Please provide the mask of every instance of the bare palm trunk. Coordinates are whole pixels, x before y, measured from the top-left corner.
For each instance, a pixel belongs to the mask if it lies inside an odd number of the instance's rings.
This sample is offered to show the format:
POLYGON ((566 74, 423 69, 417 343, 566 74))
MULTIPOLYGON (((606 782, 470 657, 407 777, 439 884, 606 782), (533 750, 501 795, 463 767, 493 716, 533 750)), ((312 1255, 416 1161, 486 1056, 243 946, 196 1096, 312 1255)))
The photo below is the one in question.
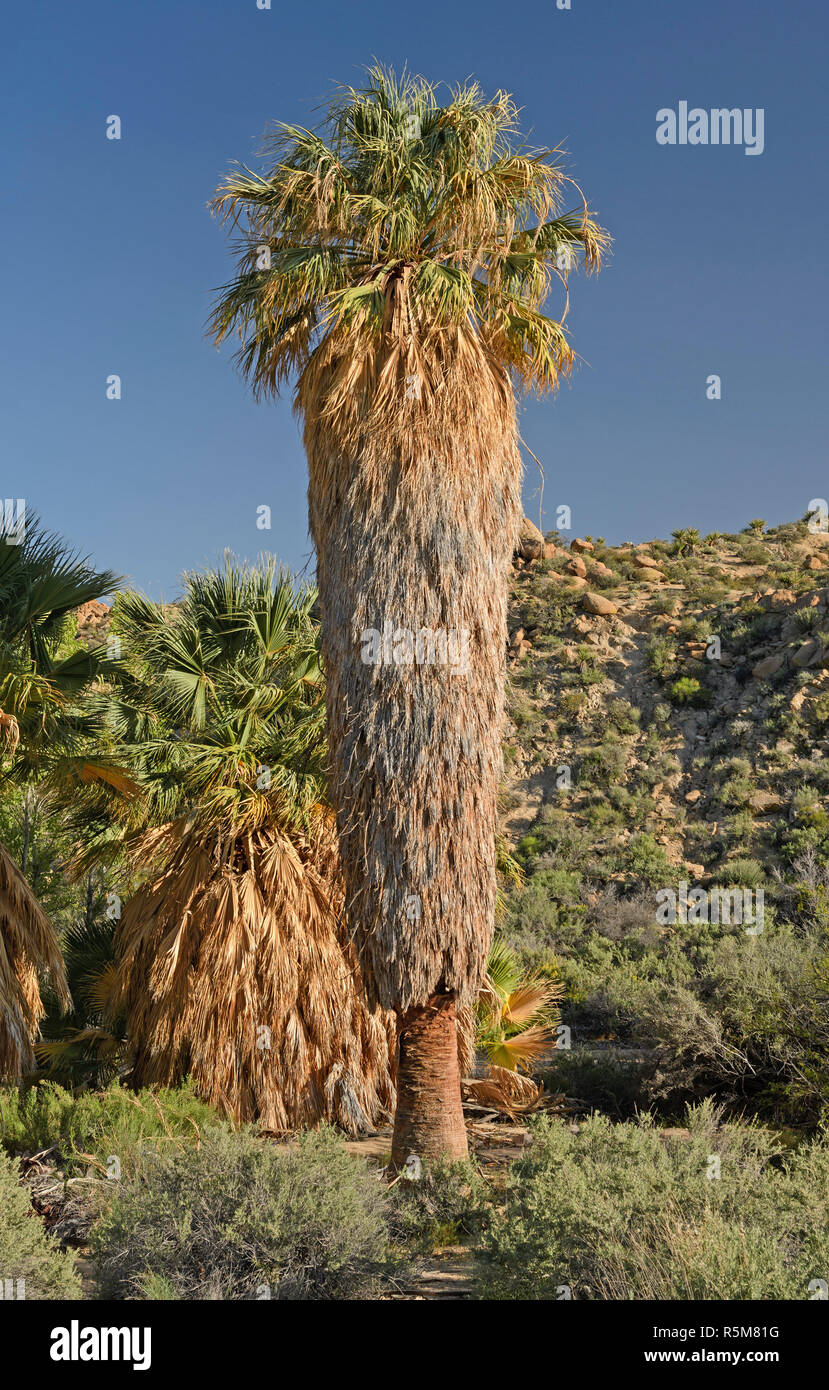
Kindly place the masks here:
POLYGON ((412 1154, 429 1164, 443 1157, 462 1159, 469 1155, 461 1102, 455 1000, 450 994, 433 997, 426 1006, 413 1009, 399 1019, 398 1089, 391 1163, 399 1170, 412 1154))
POLYGON ((465 1154, 455 1040, 455 1008, 470 1005, 480 987, 494 924, 496 796, 501 773, 508 572, 520 519, 520 472, 512 392, 507 378, 465 364, 447 366, 442 384, 412 421, 404 418, 379 438, 369 432, 353 455, 337 447, 324 420, 306 420, 310 522, 317 553, 333 803, 337 811, 348 917, 372 1002, 394 1009, 402 1022, 396 1155, 465 1154))

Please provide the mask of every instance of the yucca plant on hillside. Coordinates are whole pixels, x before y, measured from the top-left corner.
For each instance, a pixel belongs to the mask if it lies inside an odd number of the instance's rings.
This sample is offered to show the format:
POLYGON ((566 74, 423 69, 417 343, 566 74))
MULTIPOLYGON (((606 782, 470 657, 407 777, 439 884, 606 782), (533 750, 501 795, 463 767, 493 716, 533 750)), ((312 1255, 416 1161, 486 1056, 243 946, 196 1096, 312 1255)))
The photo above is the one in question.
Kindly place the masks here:
POLYGON ((345 933, 333 819, 324 802, 324 709, 312 589, 299 589, 269 561, 251 569, 227 560, 220 569, 186 577, 182 600, 166 610, 131 592, 120 596, 113 624, 122 641, 122 660, 110 667, 111 689, 100 699, 100 716, 109 733, 101 750, 116 750, 140 791, 129 797, 99 783, 87 789, 72 816, 88 847, 78 866, 125 854, 139 885, 125 904, 117 930, 117 959, 110 1007, 123 1011, 136 1083, 172 1084, 189 1074, 199 1094, 238 1121, 258 1119, 275 1131, 328 1119, 351 1131, 374 1125, 393 1105, 391 1018, 365 1005, 356 955, 345 933))
POLYGON ((606 238, 576 190, 576 211, 564 210, 568 185, 557 153, 520 144, 516 104, 503 91, 488 100, 477 85, 456 88, 444 105, 431 83, 373 68, 363 89, 340 92, 319 131, 280 124, 266 143, 264 172, 233 170, 219 189, 214 209, 240 233, 238 274, 220 292, 210 327, 216 342, 239 334, 239 366, 261 396, 293 380, 309 463, 309 515, 317 556, 333 803, 336 807, 348 913, 372 998, 397 1012, 400 1033, 399 1078, 393 1157, 399 1166, 412 1150, 428 1159, 467 1153, 455 1046, 456 1008, 474 1002, 483 977, 495 911, 495 797, 500 774, 508 572, 522 514, 515 387, 553 388, 575 359, 561 321, 543 314, 548 293, 581 255, 588 269, 597 268, 606 238), (433 654, 451 634, 468 649, 469 660, 452 665, 433 654), (372 650, 373 632, 393 638, 372 650))
MULTIPOLYGON (((65 650, 69 616, 82 603, 109 593, 119 581, 112 572, 97 572, 69 550, 61 540, 44 532, 32 516, 12 532, 0 530, 0 785, 30 783, 63 756, 72 756, 78 745, 80 721, 75 699, 95 674, 95 655, 82 650, 65 650)), ((4 846, 0 845, 0 1076, 17 1078, 34 1065, 33 1045, 44 1012, 39 981, 45 976, 62 1006, 70 1003, 58 937, 22 872, 4 846)))

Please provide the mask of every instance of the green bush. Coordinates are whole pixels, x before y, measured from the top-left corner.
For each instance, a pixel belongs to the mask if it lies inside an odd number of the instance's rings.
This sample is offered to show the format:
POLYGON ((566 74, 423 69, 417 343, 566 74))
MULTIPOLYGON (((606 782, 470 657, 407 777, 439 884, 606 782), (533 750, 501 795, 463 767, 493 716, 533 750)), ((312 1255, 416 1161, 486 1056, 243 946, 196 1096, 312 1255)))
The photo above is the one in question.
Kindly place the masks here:
POLYGON ((710 1102, 687 1112, 688 1136, 660 1133, 645 1116, 637 1123, 615 1124, 595 1114, 574 1134, 566 1123, 546 1116, 532 1123, 532 1147, 511 1167, 504 1202, 483 1238, 488 1261, 480 1289, 485 1298, 555 1300, 569 1294, 574 1300, 689 1300, 810 1299, 809 1281, 827 1277, 829 1262, 829 1145, 824 1138, 804 1146, 783 1164, 771 1134, 755 1126, 722 1125, 710 1102))
POLYGON ((43 1081, 26 1088, 8 1087, 0 1089, 0 1145, 13 1152, 37 1152, 55 1146, 67 1171, 84 1170, 92 1157, 101 1169, 106 1169, 111 1154, 118 1157, 123 1175, 131 1171, 145 1146, 168 1147, 196 1141, 202 1128, 217 1121, 214 1110, 197 1098, 188 1084, 176 1089, 131 1091, 115 1083, 102 1092, 87 1092, 74 1096, 55 1082, 43 1081))
POLYGON ((145 1298, 158 1295, 184 1300, 324 1299, 353 1297, 367 1292, 389 1264, 384 1191, 362 1162, 349 1155, 341 1138, 331 1129, 303 1133, 289 1146, 277 1147, 246 1129, 235 1131, 221 1125, 207 1131, 198 1147, 145 1152, 140 1166, 93 1229, 92 1240, 102 1297, 145 1298))
POLYGON ((710 692, 703 686, 699 680, 693 677, 684 676, 679 678, 671 684, 668 690, 668 696, 673 703, 681 706, 688 705, 696 707, 700 707, 708 703, 710 699, 710 692))
POLYGON ((547 1094, 555 1095, 559 1093, 615 1118, 626 1119, 634 1116, 638 1107, 646 1102, 643 1084, 648 1064, 627 1058, 620 1059, 612 1050, 594 1052, 582 1047, 576 1046, 569 1050, 556 1051, 548 1066, 538 1074, 547 1094))
POLYGON ((646 645, 644 655, 649 670, 659 677, 664 679, 674 668, 676 663, 676 645, 669 637, 658 634, 650 638, 646 645))
POLYGON ((759 887, 764 883, 766 876, 763 866, 759 861, 753 858, 738 858, 724 865, 718 870, 717 878, 730 886, 737 886, 752 889, 759 887))
POLYGON ((624 871, 633 877, 652 886, 663 885, 669 882, 674 874, 664 848, 656 842, 651 834, 639 834, 632 839, 623 858, 624 871))
POLYGON ((18 1280, 23 1280, 21 1295, 28 1300, 76 1299, 81 1297, 81 1281, 75 1269, 74 1256, 63 1252, 46 1231, 34 1211, 27 1190, 19 1184, 15 1162, 0 1150, 0 1285, 6 1280, 12 1281, 13 1298, 17 1296, 18 1280))
POLYGON ((429 1253, 438 1245, 455 1244, 462 1238, 479 1232, 486 1217, 487 1186, 478 1169, 470 1162, 450 1162, 445 1160, 436 1165, 415 1182, 399 1179, 390 1190, 390 1226, 395 1241, 411 1249, 429 1253))

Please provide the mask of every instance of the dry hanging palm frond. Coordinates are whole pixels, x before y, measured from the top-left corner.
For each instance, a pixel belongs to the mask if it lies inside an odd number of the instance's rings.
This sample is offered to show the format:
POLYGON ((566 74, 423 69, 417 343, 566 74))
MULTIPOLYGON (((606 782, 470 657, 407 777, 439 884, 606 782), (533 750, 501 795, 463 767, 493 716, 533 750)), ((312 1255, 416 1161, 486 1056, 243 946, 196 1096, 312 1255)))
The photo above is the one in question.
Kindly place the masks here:
POLYGON ((48 971, 51 985, 64 1007, 70 1004, 62 956, 54 929, 23 874, 11 858, 4 846, 0 843, 0 1077, 18 1078, 35 1064, 33 1045, 44 1013, 38 978, 48 971))
POLYGON ((365 1005, 358 963, 343 928, 333 828, 321 814, 307 836, 269 825, 223 841, 214 831, 190 828, 184 819, 149 832, 136 842, 135 853, 161 866, 127 905, 120 925, 116 991, 111 1006, 124 1009, 134 1049, 134 1078, 138 1084, 172 1084, 189 1074, 200 1095, 237 1121, 259 1120, 266 1128, 280 1131, 325 1120, 357 1133, 387 1118, 394 1103, 393 1064, 394 1033, 392 1017, 365 1005))

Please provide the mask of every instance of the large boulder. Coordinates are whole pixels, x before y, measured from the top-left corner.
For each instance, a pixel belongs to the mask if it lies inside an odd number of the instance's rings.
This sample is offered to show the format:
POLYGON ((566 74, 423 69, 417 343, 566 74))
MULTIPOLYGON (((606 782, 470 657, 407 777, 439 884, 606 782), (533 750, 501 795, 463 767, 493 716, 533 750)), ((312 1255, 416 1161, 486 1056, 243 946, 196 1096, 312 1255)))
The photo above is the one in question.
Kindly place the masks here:
POLYGON ((815 639, 811 639, 802 645, 792 658, 792 664, 800 670, 812 664, 819 655, 821 651, 821 643, 815 639))
POLYGON ((760 814, 764 814, 784 811, 788 804, 785 798, 775 793, 764 791, 757 791, 750 796, 750 807, 760 814))
POLYGON ((594 547, 593 543, 581 538, 574 538, 571 543, 570 549, 577 553, 589 553, 593 551, 594 547))
POLYGON ((616 604, 602 595, 588 590, 583 596, 582 604, 586 611, 599 616, 611 616, 617 613, 618 609, 616 604))
POLYGON ((543 554, 545 543, 543 534, 533 522, 524 516, 519 532, 517 554, 526 561, 538 558, 543 554))
POLYGON ((785 663, 785 653, 779 652, 761 659, 752 669, 752 676, 756 679, 768 679, 779 672, 783 667, 785 663))
POLYGON ((587 568, 584 560, 578 555, 574 555, 568 563, 567 568, 570 574, 575 575, 581 578, 585 578, 587 574, 587 568))

